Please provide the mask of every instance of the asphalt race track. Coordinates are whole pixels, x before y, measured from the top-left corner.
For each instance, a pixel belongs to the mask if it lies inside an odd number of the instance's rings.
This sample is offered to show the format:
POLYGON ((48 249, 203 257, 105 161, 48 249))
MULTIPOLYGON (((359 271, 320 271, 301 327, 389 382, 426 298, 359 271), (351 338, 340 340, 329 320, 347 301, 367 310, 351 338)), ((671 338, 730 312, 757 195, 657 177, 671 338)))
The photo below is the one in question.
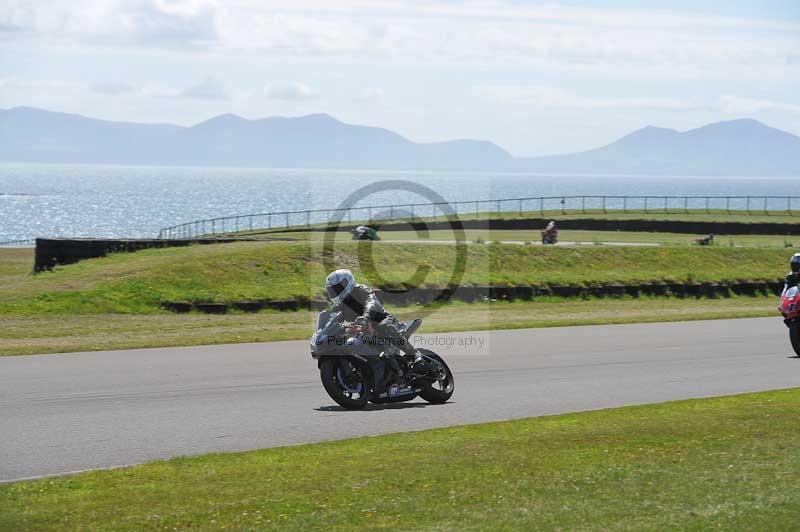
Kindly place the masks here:
POLYGON ((677 399, 800 386, 800 360, 792 356, 786 328, 778 318, 675 323, 557 328, 421 336, 454 346, 436 349, 447 359, 456 376, 456 390, 451 403, 435 406, 420 400, 355 412, 341 411, 325 394, 305 341, 10 357, 0 358, 0 480, 5 481, 217 451, 233 451, 342 438, 677 399))

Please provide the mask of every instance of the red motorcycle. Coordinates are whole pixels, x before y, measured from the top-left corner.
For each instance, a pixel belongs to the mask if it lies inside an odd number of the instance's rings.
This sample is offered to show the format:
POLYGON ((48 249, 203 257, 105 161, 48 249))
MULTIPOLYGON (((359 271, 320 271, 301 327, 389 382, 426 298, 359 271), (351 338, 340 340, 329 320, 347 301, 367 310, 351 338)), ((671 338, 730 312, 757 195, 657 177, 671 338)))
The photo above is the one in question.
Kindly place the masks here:
POLYGON ((783 291, 781 298, 781 302, 778 310, 780 311, 789 330, 790 341, 793 349, 797 356, 800 357, 800 288, 795 286, 783 291))

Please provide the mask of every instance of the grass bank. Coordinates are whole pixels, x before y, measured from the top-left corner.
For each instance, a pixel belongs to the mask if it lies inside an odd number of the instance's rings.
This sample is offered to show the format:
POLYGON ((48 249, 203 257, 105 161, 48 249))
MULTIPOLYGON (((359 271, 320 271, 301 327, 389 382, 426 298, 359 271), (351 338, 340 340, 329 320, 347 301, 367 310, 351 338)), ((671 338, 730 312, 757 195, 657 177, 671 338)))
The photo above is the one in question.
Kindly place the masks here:
MULTIPOLYGON (((30 275, 30 266, 16 255, 8 261, 0 260, 0 315, 87 314, 119 313, 150 314, 163 312, 159 306, 162 301, 223 302, 263 299, 315 298, 321 296, 325 272, 321 244, 314 242, 276 243, 240 242, 227 244, 146 250, 129 254, 118 254, 57 268, 52 272, 30 275)), ((631 283, 655 281, 678 282, 720 282, 740 280, 773 280, 783 274, 788 254, 784 249, 666 247, 662 248, 606 247, 538 247, 500 244, 480 245, 468 245, 461 283, 467 285, 521 285, 631 283)), ((438 287, 449 283, 457 260, 454 246, 382 242, 360 246, 353 242, 341 242, 335 246, 332 265, 351 268, 359 280, 375 286, 401 286, 421 268, 425 270, 423 286, 438 287)))
MULTIPOLYGON (((257 314, 236 313, 224 315, 154 313, 150 314, 80 314, 0 315, 0 356, 81 351, 124 349, 303 339, 309 337, 316 321, 316 313, 305 311, 263 311, 257 314)), ((484 303, 451 303, 426 317, 421 332, 443 332, 620 323, 656 322, 772 316, 777 316, 775 297, 734 297, 727 299, 675 299, 671 298, 603 299, 584 300, 549 298, 527 301, 484 303)), ((395 309, 401 319, 416 317, 420 307, 412 306, 395 309)))
POLYGON ((200 529, 359 530, 365 529, 462 530, 796 530, 800 519, 800 431, 797 423, 800 389, 598 411, 249 452, 176 459, 129 468, 0 486, 0 529, 85 530, 200 529))

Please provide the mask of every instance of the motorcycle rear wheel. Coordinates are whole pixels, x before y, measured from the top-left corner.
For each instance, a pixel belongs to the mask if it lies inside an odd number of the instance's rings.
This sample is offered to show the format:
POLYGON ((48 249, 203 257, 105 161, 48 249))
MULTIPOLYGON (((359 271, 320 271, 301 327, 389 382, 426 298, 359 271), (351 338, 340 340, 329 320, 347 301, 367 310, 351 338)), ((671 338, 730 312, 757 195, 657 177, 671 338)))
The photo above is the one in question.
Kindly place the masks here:
POLYGON ((796 355, 800 358, 800 322, 794 321, 789 324, 789 329, 790 341, 793 349, 796 355))
POLYGON ((323 360, 320 366, 320 375, 323 386, 330 397, 338 404, 348 410, 357 410, 366 406, 369 397, 368 384, 368 373, 362 368, 354 367, 351 362, 342 357, 330 357, 323 360), (342 377, 343 364, 349 364, 351 371, 355 368, 354 374, 355 378, 354 382, 345 382, 342 377))

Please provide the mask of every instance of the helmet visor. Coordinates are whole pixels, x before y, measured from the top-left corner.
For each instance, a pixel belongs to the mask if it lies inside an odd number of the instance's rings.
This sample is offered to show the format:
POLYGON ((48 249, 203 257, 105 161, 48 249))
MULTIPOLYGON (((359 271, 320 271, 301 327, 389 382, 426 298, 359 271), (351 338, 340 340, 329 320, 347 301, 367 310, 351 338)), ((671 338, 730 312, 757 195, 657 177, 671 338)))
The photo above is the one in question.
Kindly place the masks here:
POLYGON ((797 260, 793 259, 790 264, 792 272, 796 273, 800 272, 800 260, 797 260))
POLYGON ((327 285, 326 289, 328 296, 332 299, 340 295, 348 286, 348 282, 345 278, 337 283, 332 285, 327 285))

